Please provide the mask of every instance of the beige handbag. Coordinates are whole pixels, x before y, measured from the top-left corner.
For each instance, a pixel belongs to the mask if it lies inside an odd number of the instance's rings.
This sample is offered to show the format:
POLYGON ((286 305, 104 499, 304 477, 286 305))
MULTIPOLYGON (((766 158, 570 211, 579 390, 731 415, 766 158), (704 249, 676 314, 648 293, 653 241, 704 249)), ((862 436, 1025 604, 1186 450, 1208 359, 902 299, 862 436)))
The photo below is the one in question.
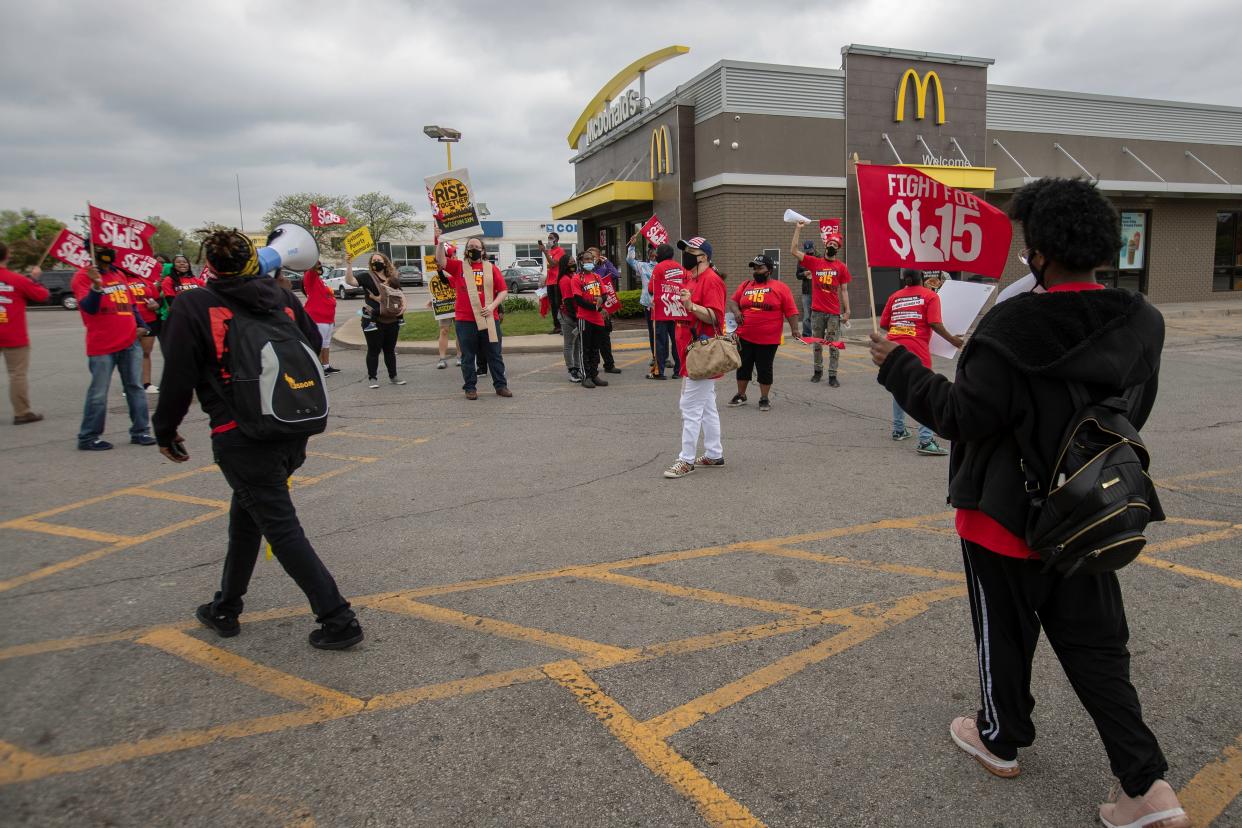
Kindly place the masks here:
POLYGON ((699 380, 714 378, 738 369, 742 363, 734 336, 716 335, 711 337, 694 339, 688 347, 685 362, 687 375, 690 379, 699 380))

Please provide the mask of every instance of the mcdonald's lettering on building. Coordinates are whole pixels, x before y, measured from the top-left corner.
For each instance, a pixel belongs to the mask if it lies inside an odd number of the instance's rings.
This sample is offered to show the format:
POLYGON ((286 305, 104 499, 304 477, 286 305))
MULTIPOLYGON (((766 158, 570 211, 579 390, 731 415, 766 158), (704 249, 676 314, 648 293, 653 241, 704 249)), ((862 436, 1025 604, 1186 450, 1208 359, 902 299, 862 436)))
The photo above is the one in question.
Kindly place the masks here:
MULTIPOLYGON (((857 273, 865 269, 852 160, 917 168, 939 181, 1003 208, 1021 186, 1045 176, 1090 178, 1114 202, 1125 230, 1114 258, 1095 272, 1105 285, 1146 293, 1156 303, 1242 298, 1242 108, 1206 103, 1159 101, 988 83, 993 58, 847 44, 837 57, 809 51, 803 57, 821 65, 777 65, 709 56, 706 69, 693 75, 677 75, 675 58, 690 50, 670 45, 625 65, 601 90, 580 89, 582 112, 567 134, 566 158, 573 164, 574 182, 550 209, 555 222, 577 222, 582 238, 603 246, 611 261, 625 262, 626 242, 655 214, 673 239, 703 235, 712 242, 716 267, 727 274, 730 291, 746 279, 750 259, 764 252, 776 259, 779 279, 794 273, 787 256, 792 228, 780 220, 787 206, 813 219, 841 217, 845 262, 857 273), (605 128, 590 128, 624 101, 605 128)), ((900 286, 897 271, 873 269, 878 305, 900 286)), ((855 315, 865 315, 869 303, 865 279, 848 286, 855 315)), ((1025 274, 1016 246, 1002 285, 1025 274)), ((639 288, 641 279, 624 267, 621 288, 639 288)))

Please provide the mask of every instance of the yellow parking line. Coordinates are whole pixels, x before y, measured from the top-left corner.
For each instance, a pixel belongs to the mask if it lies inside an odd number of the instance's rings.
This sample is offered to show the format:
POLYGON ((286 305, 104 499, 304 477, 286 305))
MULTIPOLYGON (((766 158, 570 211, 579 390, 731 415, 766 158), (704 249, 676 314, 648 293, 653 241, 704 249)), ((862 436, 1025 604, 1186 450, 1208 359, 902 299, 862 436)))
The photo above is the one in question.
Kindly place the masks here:
POLYGON ((1153 557, 1145 552, 1134 560, 1138 563, 1199 579, 1242 590, 1242 580, 1212 572, 1183 565, 1153 557))
POLYGON ((107 543, 118 543, 131 540, 133 536, 122 535, 63 525, 47 523, 38 520, 24 519, 6 523, 6 528, 23 530, 76 539, 107 543))
POLYGON ((177 493, 150 489, 145 487, 135 487, 119 490, 118 494, 135 496, 210 507, 220 509, 230 507, 229 501, 205 498, 177 493))
POLYGON ((654 580, 638 578, 604 570, 595 570, 585 568, 577 573, 582 578, 634 588, 687 599, 730 606, 768 613, 793 615, 799 617, 812 615, 816 611, 811 608, 786 603, 735 595, 702 588, 690 587, 654 580))
POLYGON ((786 679, 810 666, 870 639, 887 629, 922 614, 936 602, 965 595, 965 586, 951 586, 907 596, 895 601, 889 609, 880 614, 852 624, 847 629, 809 647, 784 657, 737 680, 714 690, 654 718, 646 723, 654 734, 664 739, 693 725, 706 717, 731 706, 786 679))
POLYGON ((311 456, 349 462, 366 463, 371 463, 381 459, 373 456, 363 456, 345 455, 321 451, 307 450, 307 456, 311 456))
POLYGON ((534 643, 556 649, 588 656, 606 661, 617 661, 625 658, 630 654, 630 650, 589 640, 527 627, 496 619, 472 615, 442 607, 414 601, 404 596, 399 595, 373 604, 374 609, 408 615, 464 629, 485 632, 501 637, 529 643, 534 643))
POLYGON ((279 671, 216 647, 177 630, 166 629, 151 632, 137 639, 136 642, 162 651, 226 677, 287 700, 309 707, 344 712, 360 710, 365 705, 362 701, 346 694, 279 671))
POLYGON ((572 693, 583 707, 592 714, 643 764, 693 803, 701 816, 711 825, 734 828, 763 825, 746 807, 732 798, 643 724, 639 722, 621 705, 609 696, 573 660, 549 665, 543 669, 550 678, 572 693))
POLYGON ((1177 795, 1193 825, 1205 828, 1218 818, 1223 812, 1242 792, 1242 734, 1233 744, 1226 746, 1218 757, 1195 774, 1177 795))
POLYGON ((962 573, 901 564, 893 564, 821 554, 803 550, 786 548, 774 545, 756 547, 754 551, 765 554, 826 564, 843 566, 906 575, 931 578, 949 581, 964 581, 965 577, 962 573))
POLYGON ((1242 525, 1232 525, 1227 527, 1211 531, 1169 539, 1148 544, 1144 550, 1145 554, 1169 552, 1201 545, 1212 542, 1230 539, 1242 533, 1242 525))
POLYGON ((1164 522, 1171 524, 1207 527, 1229 527, 1234 524, 1230 521, 1199 519, 1176 517, 1166 517, 1164 522))
POLYGON ((381 435, 343 430, 328 431, 315 436, 319 438, 334 436, 346 437, 385 442, 391 442, 400 443, 405 442, 410 438, 391 435, 381 435))
POLYGON ((1195 472, 1172 477, 1162 478, 1155 480, 1158 485, 1167 487, 1169 484, 1213 478, 1235 472, 1242 471, 1242 466, 1236 466, 1227 468, 1195 472))

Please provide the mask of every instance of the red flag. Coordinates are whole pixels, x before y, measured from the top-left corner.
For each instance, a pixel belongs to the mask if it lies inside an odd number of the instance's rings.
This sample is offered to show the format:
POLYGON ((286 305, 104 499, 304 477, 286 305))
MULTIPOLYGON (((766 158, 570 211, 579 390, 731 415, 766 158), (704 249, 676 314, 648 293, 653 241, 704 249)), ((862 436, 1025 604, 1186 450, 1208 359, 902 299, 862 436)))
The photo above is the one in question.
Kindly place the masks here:
POLYGON ((620 302, 611 279, 607 278, 601 278, 600 281, 602 291, 604 295, 604 299, 602 307, 605 312, 611 314, 615 314, 620 308, 620 302))
POLYGON ((906 267, 923 270, 965 271, 996 279, 1000 278, 1010 251, 1012 226, 1005 213, 973 194, 946 186, 918 170, 906 167, 859 164, 857 168, 868 264, 877 267, 906 267))
POLYGON ((85 242, 82 237, 63 227, 49 249, 49 255, 74 267, 83 268, 91 266, 91 257, 85 246, 85 242))
POLYGON ((841 218, 833 218, 831 219, 823 219, 819 220, 819 224, 821 240, 825 244, 831 235, 841 236, 841 218))
POLYGON ((106 211, 90 204, 89 213, 92 243, 114 249, 119 256, 128 252, 140 253, 149 256, 153 254, 150 239, 158 229, 152 224, 106 211))
POLYGON ((143 279, 150 279, 161 273, 162 265, 158 259, 143 254, 131 253, 120 253, 115 266, 128 273, 143 279))
POLYGON ((640 232, 653 245, 668 243, 669 237, 666 229, 657 216, 653 215, 643 226, 640 232))
POLYGON ((311 203, 310 210, 311 223, 313 227, 320 227, 340 225, 346 225, 348 221, 331 211, 311 203))

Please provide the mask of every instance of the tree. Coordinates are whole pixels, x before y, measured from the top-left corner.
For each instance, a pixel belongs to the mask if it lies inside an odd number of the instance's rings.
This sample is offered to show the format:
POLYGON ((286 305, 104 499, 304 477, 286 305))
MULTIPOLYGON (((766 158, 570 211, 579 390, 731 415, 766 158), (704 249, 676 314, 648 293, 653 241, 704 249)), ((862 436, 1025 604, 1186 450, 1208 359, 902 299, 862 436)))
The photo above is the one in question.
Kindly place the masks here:
POLYGON ((271 232, 278 224, 290 222, 305 226, 310 230, 322 249, 333 237, 343 235, 346 225, 341 225, 330 227, 310 227, 310 204, 314 203, 337 214, 346 220, 350 219, 350 201, 348 197, 331 195, 320 193, 303 192, 282 196, 276 200, 262 218, 266 232, 271 232))
POLYGON ((416 213, 412 205, 402 201, 397 201, 390 196, 377 192, 370 192, 355 197, 352 202, 351 230, 364 226, 369 227, 372 238, 377 245, 383 237, 398 233, 423 232, 427 225, 413 221, 416 213))
POLYGON ((0 239, 8 245, 10 252, 10 269, 23 270, 37 263, 65 224, 54 218, 40 214, 30 209, 0 211, 0 239))
POLYGON ((157 226, 157 230, 150 240, 155 255, 163 255, 170 260, 176 255, 184 253, 190 242, 186 233, 179 228, 157 216, 146 218, 147 223, 157 226))

